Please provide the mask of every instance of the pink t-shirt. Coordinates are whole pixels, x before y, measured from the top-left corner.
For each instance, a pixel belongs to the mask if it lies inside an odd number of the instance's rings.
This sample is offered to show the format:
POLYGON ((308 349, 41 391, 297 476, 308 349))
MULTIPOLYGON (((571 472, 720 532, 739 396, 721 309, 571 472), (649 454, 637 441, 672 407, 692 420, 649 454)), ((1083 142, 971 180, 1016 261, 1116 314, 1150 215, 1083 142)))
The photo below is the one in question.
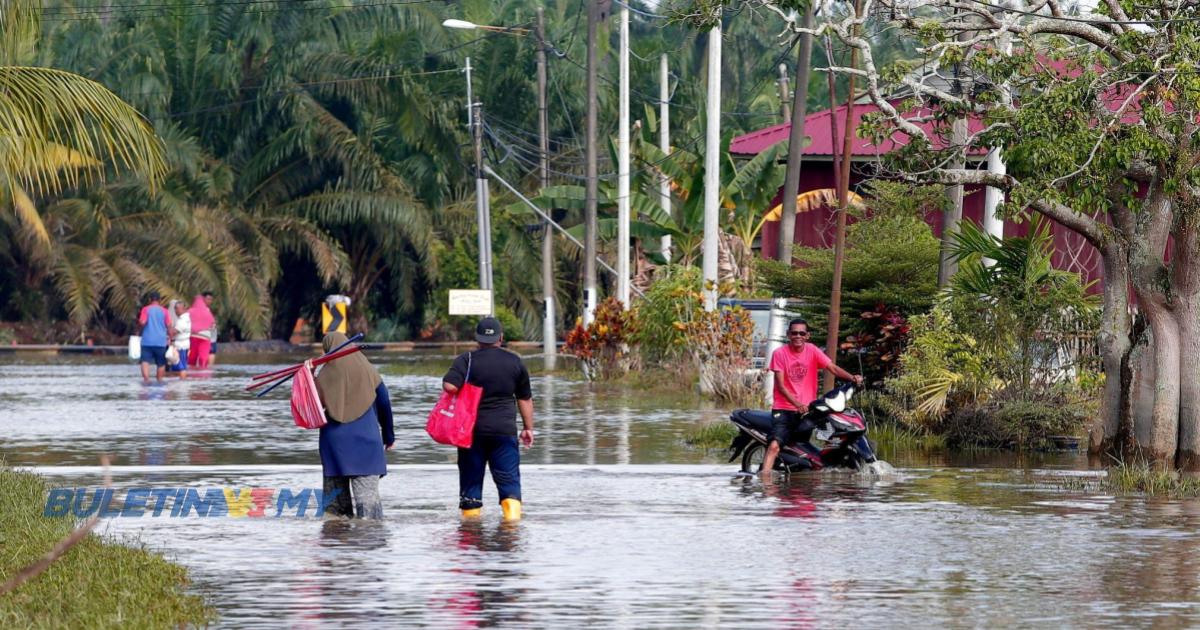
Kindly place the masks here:
MULTIPOLYGON (((783 374, 787 388, 800 403, 807 404, 816 399, 818 384, 818 373, 820 369, 828 368, 832 362, 825 353, 811 343, 806 343, 800 351, 793 350, 790 344, 779 348, 772 354, 769 369, 783 374)), ((778 391, 778 384, 773 393, 774 400, 773 409, 795 410, 797 409, 778 391)))

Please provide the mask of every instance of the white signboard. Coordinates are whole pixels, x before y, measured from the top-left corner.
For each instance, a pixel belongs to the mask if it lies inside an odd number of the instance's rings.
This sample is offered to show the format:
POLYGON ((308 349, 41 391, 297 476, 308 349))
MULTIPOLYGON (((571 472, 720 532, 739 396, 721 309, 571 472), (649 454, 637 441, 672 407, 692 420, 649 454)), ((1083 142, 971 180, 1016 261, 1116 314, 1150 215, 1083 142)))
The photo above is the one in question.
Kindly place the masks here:
POLYGON ((449 315, 469 315, 482 316, 491 314, 492 306, 491 290, 458 290, 450 289, 449 294, 449 315))

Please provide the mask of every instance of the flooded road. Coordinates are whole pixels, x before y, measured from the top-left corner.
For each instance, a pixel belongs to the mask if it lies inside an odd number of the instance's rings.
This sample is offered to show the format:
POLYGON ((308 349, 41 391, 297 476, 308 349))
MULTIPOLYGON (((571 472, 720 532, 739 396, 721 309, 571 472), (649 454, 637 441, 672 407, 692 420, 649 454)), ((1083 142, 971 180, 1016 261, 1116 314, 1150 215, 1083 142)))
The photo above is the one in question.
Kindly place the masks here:
MULTIPOLYGON (((396 407, 398 443, 382 486, 384 522, 322 522, 313 518, 151 517, 109 519, 106 531, 146 543, 188 566, 201 590, 219 610, 222 627, 637 627, 821 628, 854 626, 991 627, 1031 624, 1059 627, 1183 627, 1200 625, 1200 502, 1112 497, 1063 487, 1063 478, 1092 475, 1081 456, 1014 457, 994 454, 949 459, 942 455, 897 454, 898 475, 881 480, 838 474, 804 476, 769 486, 732 478, 735 466, 683 444, 682 437, 694 424, 725 415, 684 393, 671 397, 634 390, 599 388, 557 377, 535 378, 539 443, 524 455, 525 520, 511 525, 500 522, 493 486, 485 485, 485 518, 464 524, 456 512, 457 479, 450 449, 431 446, 421 429, 445 363, 393 361, 382 370, 396 407)), ((75 359, 53 365, 0 358, 0 454, 12 465, 33 466, 65 486, 93 486, 99 482, 98 454, 113 453, 115 486, 309 488, 321 484, 315 435, 292 427, 283 396, 255 400, 239 390, 263 365, 222 365, 213 377, 146 389, 124 362, 75 359)))

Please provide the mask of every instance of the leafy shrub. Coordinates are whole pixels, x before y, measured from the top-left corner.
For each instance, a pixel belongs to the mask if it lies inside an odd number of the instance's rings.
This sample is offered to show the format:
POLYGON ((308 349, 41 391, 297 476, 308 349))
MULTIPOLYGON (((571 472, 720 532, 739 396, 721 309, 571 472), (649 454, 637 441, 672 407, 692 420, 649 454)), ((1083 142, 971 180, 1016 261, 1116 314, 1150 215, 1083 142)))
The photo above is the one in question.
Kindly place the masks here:
POLYGON ((927 314, 913 319, 911 325, 911 337, 905 351, 901 356, 898 374, 887 381, 888 390, 899 400, 898 409, 903 410, 901 419, 910 425, 928 427, 936 425, 947 411, 975 406, 985 401, 1000 385, 974 336, 958 327, 951 308, 945 303, 937 306, 927 314))
POLYGON ((654 283, 642 298, 634 302, 638 326, 630 338, 641 354, 642 360, 649 364, 658 364, 678 359, 684 352, 685 332, 677 324, 685 319, 686 315, 703 306, 703 297, 700 293, 701 283, 701 271, 695 267, 671 266, 657 270, 654 283))
POLYGON ((684 333, 683 347, 695 365, 699 366, 702 392, 711 394, 721 401, 738 404, 748 404, 758 399, 761 386, 761 371, 751 373, 752 362, 751 351, 754 332, 754 325, 749 313, 739 307, 706 312, 701 303, 684 314, 684 319, 675 325, 684 333))
POLYGON ((389 318, 381 318, 376 320, 367 335, 367 340, 375 342, 388 342, 405 341, 411 339, 411 332, 408 326, 405 324, 389 318))
POLYGON ((577 357, 583 366, 585 375, 590 379, 607 380, 624 374, 635 366, 635 359, 630 350, 630 342, 638 329, 635 314, 625 308, 615 297, 608 297, 597 306, 594 319, 586 328, 580 320, 565 338, 564 351, 577 357))
POLYGON ((897 309, 880 304, 873 310, 860 314, 860 332, 847 336, 845 342, 839 345, 842 352, 852 352, 858 357, 863 375, 867 383, 876 383, 893 374, 899 364, 900 357, 909 340, 910 326, 906 318, 897 309))
MULTIPOLYGON (((495 317, 500 321, 505 341, 521 341, 525 340, 524 322, 507 306, 502 304, 497 304, 495 308, 495 317)), ((472 329, 476 322, 472 320, 472 329)))
POLYGON ((1046 448, 1050 446, 1049 436, 1077 434, 1089 420, 1089 414, 1060 397, 1034 401, 1022 400, 995 401, 991 404, 975 407, 967 407, 949 415, 940 428, 948 445, 1029 449, 1046 448))

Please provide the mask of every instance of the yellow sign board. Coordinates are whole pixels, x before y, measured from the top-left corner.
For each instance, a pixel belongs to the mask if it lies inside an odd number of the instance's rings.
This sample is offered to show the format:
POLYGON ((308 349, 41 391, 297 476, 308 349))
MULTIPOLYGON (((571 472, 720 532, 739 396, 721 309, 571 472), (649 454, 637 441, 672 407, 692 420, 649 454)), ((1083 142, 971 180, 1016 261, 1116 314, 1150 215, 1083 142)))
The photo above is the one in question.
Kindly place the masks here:
POLYGON ((337 332, 346 333, 347 329, 347 318, 346 311, 347 305, 344 303, 334 303, 332 313, 327 303, 322 303, 322 335, 335 331, 337 332))

